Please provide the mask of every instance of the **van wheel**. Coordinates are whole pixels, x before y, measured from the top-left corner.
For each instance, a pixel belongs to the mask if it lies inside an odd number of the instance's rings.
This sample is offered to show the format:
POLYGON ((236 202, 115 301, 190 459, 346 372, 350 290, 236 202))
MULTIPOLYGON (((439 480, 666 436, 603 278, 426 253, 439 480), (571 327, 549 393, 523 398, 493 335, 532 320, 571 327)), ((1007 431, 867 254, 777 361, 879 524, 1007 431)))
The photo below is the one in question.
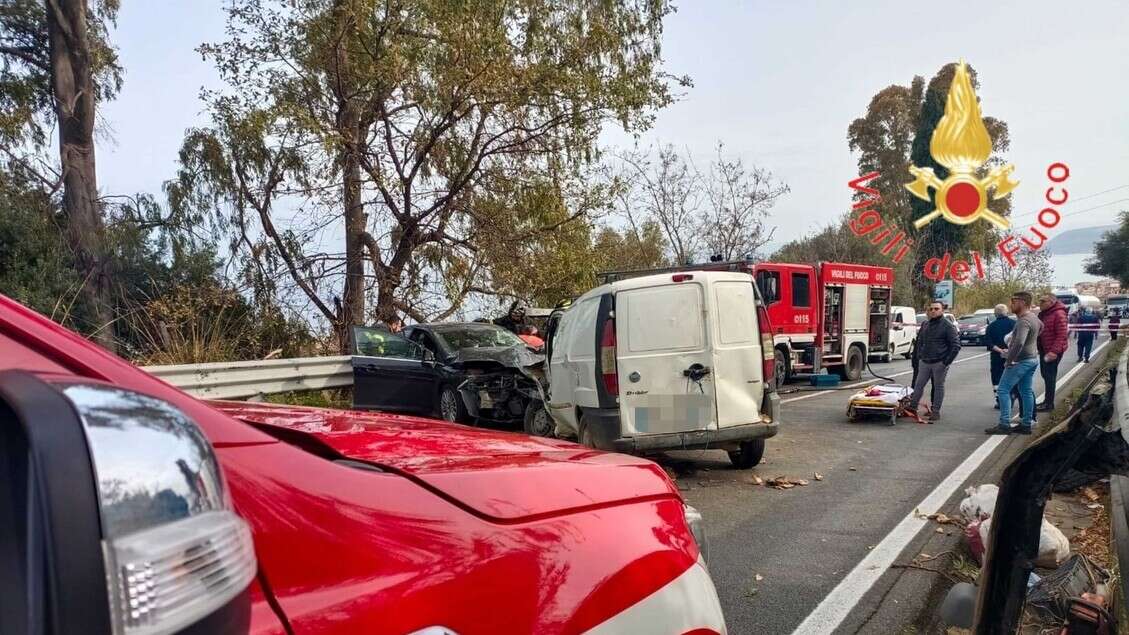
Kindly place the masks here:
POLYGON ((555 424, 550 415, 543 402, 536 399, 531 399, 527 405, 524 416, 524 428, 525 432, 531 435, 543 437, 553 437, 555 430, 555 424))
POLYGON ((911 341, 911 344, 906 353, 903 354, 904 359, 908 360, 912 358, 915 348, 915 341, 911 341))
POLYGON ((749 469, 757 465, 761 460, 763 456, 765 448, 765 439, 756 439, 754 440, 741 442, 739 450, 727 452, 733 465, 739 469, 749 469))
POLYGON ((450 422, 459 423, 467 421, 468 415, 463 399, 459 392, 450 386, 444 386, 441 390, 439 395, 438 406, 439 414, 442 419, 450 422))
POLYGON ((782 353, 779 349, 775 352, 774 369, 774 382, 776 387, 779 388, 785 383, 788 378, 788 364, 782 355, 782 353))
POLYGON ((587 447, 595 449, 596 447, 594 438, 591 432, 589 422, 585 416, 581 416, 579 423, 578 438, 578 443, 587 447))
POLYGON ((860 379, 864 363, 864 357, 861 349, 857 346, 851 346, 849 350, 844 364, 839 369, 839 373, 842 379, 852 381, 860 379))

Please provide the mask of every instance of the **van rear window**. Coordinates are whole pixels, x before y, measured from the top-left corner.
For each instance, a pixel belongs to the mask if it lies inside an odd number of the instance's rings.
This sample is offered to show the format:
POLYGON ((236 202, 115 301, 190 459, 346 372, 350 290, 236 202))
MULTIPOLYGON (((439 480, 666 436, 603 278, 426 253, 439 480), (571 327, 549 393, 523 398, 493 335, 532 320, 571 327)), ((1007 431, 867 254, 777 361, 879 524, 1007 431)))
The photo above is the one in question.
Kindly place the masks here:
POLYGON ((702 299, 701 288, 699 284, 680 284, 627 290, 617 295, 617 321, 626 319, 626 324, 617 325, 617 330, 622 334, 626 325, 627 347, 630 352, 637 353, 661 350, 680 349, 697 350, 703 347, 702 299))
POLYGON ((746 344, 755 341, 757 334, 755 319, 756 307, 752 284, 745 282, 735 281, 731 282, 718 282, 713 286, 716 299, 719 330, 719 341, 723 344, 746 344))

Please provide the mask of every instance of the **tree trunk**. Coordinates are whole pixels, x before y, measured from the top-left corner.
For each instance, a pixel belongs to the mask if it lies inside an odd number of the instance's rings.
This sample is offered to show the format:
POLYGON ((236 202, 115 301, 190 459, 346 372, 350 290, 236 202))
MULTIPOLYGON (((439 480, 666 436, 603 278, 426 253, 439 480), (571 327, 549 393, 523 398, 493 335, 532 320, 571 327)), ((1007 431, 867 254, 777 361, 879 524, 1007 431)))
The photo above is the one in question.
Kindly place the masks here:
POLYGON ((341 155, 346 252, 345 280, 342 303, 337 318, 337 327, 341 354, 351 354, 354 349, 352 326, 364 324, 365 289, 364 272, 364 248, 363 235, 367 229, 361 194, 361 170, 359 153, 364 142, 364 128, 361 124, 358 99, 353 89, 355 82, 345 35, 353 26, 353 18, 346 3, 339 0, 334 5, 336 26, 341 35, 334 53, 334 63, 337 76, 334 95, 337 105, 336 126, 343 143, 341 155))
POLYGON ((342 308, 339 317, 339 338, 342 354, 351 354, 353 347, 352 325, 364 325, 365 292, 364 267, 364 244, 362 239, 367 224, 361 197, 361 181, 360 164, 355 151, 345 150, 343 176, 346 252, 345 281, 342 308))
POLYGON ((63 174, 63 209, 67 220, 66 235, 78 268, 85 278, 82 294, 93 324, 94 339, 107 349, 115 351, 113 311, 108 264, 103 251, 104 229, 98 198, 94 144, 95 96, 87 29, 87 9, 85 0, 46 0, 46 16, 50 51, 51 79, 57 117, 61 166, 63 174))

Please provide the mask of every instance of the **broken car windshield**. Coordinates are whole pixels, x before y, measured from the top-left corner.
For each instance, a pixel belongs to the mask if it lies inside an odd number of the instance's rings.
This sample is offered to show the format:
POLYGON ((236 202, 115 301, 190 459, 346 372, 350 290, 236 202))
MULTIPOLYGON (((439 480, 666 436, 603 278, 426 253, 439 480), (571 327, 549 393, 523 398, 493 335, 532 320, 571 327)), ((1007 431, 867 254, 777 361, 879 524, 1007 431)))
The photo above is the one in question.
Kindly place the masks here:
POLYGON ((442 339, 448 348, 454 351, 471 348, 492 348, 518 346, 524 346, 522 340, 508 330, 498 327, 482 325, 457 328, 446 328, 434 331, 435 335, 442 339))

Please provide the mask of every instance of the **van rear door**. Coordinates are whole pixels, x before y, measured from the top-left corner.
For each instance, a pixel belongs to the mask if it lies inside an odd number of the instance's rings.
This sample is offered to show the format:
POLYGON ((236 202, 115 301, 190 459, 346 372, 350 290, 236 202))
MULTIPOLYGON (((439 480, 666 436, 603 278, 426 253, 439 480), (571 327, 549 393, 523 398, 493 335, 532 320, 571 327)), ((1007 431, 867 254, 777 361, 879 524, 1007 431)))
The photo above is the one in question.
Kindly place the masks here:
POLYGON ((704 284, 689 274, 675 274, 670 284, 621 290, 616 294, 615 309, 618 372, 622 436, 630 436, 717 429, 714 392, 716 373, 713 369, 706 321, 704 284))
POLYGON ((751 280, 716 280, 711 287, 714 300, 711 322, 714 326, 714 370, 713 374, 718 426, 723 427, 760 422, 760 408, 764 390, 762 349, 757 321, 756 301, 751 280))

